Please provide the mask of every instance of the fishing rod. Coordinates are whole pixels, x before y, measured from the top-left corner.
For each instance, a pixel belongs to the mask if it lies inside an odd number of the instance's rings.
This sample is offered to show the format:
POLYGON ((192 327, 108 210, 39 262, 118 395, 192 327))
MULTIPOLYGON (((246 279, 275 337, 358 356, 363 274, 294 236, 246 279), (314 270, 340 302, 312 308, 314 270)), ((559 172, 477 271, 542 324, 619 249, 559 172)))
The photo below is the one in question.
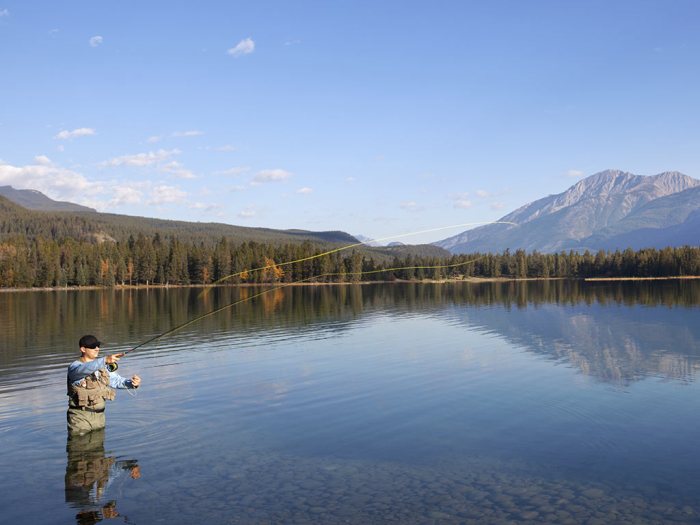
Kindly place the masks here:
MULTIPOLYGON (((433 269, 440 269, 453 268, 474 263, 487 257, 485 255, 466 261, 445 265, 412 266, 398 267, 379 269, 357 272, 329 273, 312 276, 276 286, 267 289, 248 297, 234 301, 205 313, 150 338, 126 351, 116 354, 121 358, 138 349, 166 336, 176 332, 205 318, 274 291, 282 289, 312 280, 343 275, 366 275, 404 270, 433 269)), ((107 367, 111 372, 118 370, 118 363, 107 363, 107 367)))

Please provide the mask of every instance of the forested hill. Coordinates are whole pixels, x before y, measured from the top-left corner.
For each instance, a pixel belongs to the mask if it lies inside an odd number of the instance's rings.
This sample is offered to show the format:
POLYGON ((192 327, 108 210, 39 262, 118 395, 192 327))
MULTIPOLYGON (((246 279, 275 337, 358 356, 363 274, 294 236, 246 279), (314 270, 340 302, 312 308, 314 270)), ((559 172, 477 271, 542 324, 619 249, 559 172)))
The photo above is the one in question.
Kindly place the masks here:
POLYGON ((70 238, 81 240, 89 239, 123 241, 139 234, 150 236, 157 234, 163 237, 174 235, 183 242, 198 241, 206 244, 217 241, 223 237, 239 241, 250 241, 269 243, 297 242, 301 240, 349 244, 360 242, 347 233, 339 231, 316 232, 301 230, 278 230, 263 228, 253 228, 229 225, 221 223, 209 223, 178 221, 93 212, 68 212, 28 210, 0 196, 0 236, 4 237, 15 234, 22 234, 31 239, 37 236, 55 240, 70 238))
POLYGON ((13 213, 20 214, 27 210, 24 208, 16 204, 4 197, 0 196, 0 213, 7 214, 13 213))
POLYGON ((429 245, 372 248, 360 244, 357 239, 341 231, 320 232, 241 227, 217 223, 196 223, 90 212, 63 212, 28 210, 0 196, 0 287, 39 287, 132 284, 205 284, 215 282, 226 276, 243 272, 234 282, 293 281, 317 277, 321 280, 360 280, 362 270, 398 266, 397 260, 438 259, 449 255, 444 249, 429 245), (248 275, 248 270, 277 265, 286 267, 248 275), (284 263, 301 259, 310 261, 290 267, 284 263), (333 252, 326 256, 316 257, 327 252, 333 252))
MULTIPOLYGON (((66 212, 29 210, 0 195, 0 242, 19 234, 31 241, 39 237, 56 241, 70 239, 82 242, 125 242, 140 235, 151 238, 157 235, 162 239, 174 237, 181 243, 194 243, 211 247, 224 238, 232 243, 253 242, 278 246, 287 243, 299 243, 307 241, 319 245, 346 245, 361 244, 358 239, 343 231, 311 231, 296 229, 282 230, 237 226, 220 223, 191 222, 93 212, 66 212)), ((448 256, 449 252, 433 245, 406 245, 386 247, 372 247, 361 245, 356 249, 374 255, 380 259, 397 256, 440 257, 448 256)))

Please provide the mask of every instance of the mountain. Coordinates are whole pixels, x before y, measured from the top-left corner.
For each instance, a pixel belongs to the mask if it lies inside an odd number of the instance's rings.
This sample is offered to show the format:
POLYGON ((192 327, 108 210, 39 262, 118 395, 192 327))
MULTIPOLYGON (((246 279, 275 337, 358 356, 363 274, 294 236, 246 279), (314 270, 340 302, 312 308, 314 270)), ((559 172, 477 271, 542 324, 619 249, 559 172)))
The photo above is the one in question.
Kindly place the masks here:
POLYGON ((667 172, 652 176, 642 176, 616 170, 608 170, 587 177, 560 194, 548 196, 528 204, 503 217, 498 221, 515 223, 486 225, 434 243, 454 253, 485 252, 500 252, 506 249, 523 249, 527 251, 554 252, 565 250, 590 250, 677 246, 685 244, 700 244, 700 231, 697 226, 700 221, 700 181, 678 172, 667 172))
POLYGON ((360 242, 361 242, 367 246, 377 247, 378 246, 382 246, 382 244, 378 242, 377 242, 372 238, 364 235, 358 234, 357 234, 353 236, 360 242))
POLYGON ((46 211, 52 211, 95 212, 95 209, 64 201, 56 201, 51 199, 42 193, 36 190, 28 189, 21 190, 15 189, 11 186, 0 186, 0 195, 25 208, 33 210, 46 211))
POLYGON ((372 238, 360 234, 354 236, 358 241, 362 243, 369 249, 371 249, 371 253, 394 257, 405 257, 409 255, 421 257, 448 257, 451 255, 449 251, 433 244, 423 244, 415 245, 398 242, 394 242, 384 243, 376 241, 372 238))

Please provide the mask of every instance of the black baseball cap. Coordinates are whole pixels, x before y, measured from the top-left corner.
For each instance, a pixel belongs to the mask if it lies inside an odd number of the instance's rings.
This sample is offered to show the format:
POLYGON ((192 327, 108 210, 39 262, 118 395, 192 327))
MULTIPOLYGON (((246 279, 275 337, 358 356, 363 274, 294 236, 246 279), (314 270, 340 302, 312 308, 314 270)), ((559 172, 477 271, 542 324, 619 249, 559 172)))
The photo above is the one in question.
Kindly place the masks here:
POLYGON ((93 349, 101 346, 102 344, 95 336, 91 335, 86 335, 81 337, 79 341, 79 347, 81 347, 93 349))

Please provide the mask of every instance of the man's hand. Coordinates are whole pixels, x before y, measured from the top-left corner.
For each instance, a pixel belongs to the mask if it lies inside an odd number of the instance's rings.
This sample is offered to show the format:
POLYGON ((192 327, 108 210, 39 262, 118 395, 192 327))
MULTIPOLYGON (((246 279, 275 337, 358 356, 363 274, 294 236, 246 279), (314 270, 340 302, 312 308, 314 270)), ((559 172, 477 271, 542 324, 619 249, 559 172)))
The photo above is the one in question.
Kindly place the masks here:
POLYGON ((132 375, 131 382, 133 387, 136 388, 140 385, 141 379, 138 375, 134 375, 133 377, 132 375))
POLYGON ((109 355, 105 357, 105 363, 110 364, 115 363, 125 354, 121 353, 118 353, 120 354, 115 354, 109 355))

